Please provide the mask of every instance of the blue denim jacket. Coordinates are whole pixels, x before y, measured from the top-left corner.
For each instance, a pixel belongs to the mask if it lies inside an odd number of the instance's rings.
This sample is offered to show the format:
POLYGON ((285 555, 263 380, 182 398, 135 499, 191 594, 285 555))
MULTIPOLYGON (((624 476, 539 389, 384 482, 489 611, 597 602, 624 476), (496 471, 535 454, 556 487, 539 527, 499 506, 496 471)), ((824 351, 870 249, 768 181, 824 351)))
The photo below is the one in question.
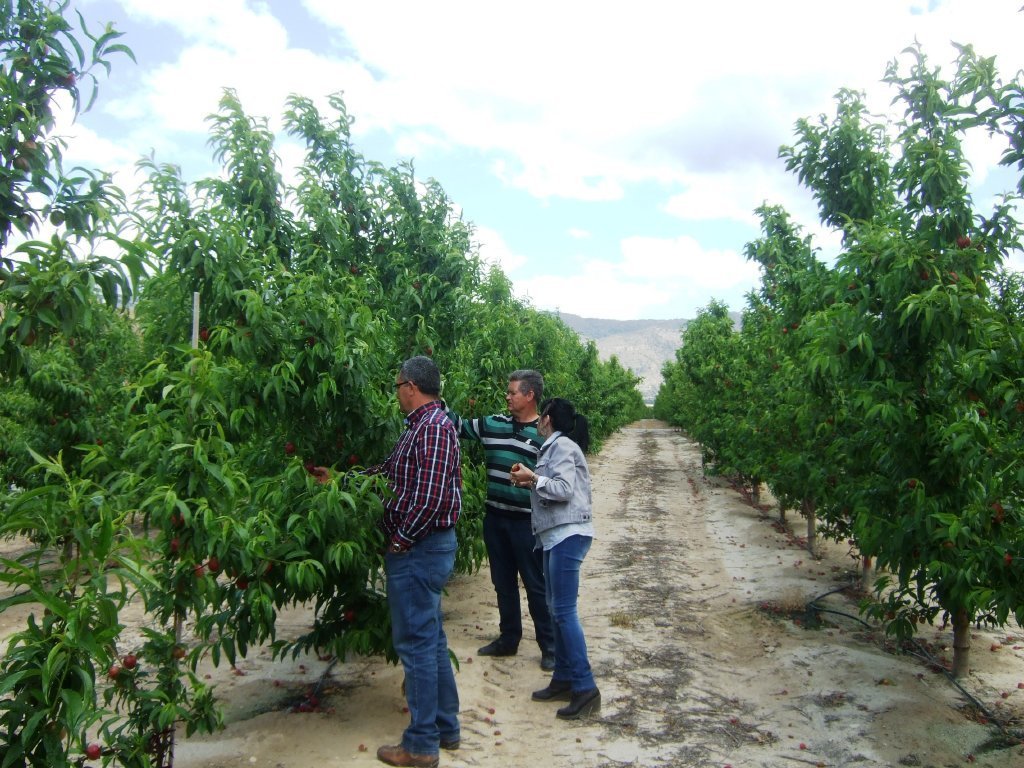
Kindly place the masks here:
POLYGON ((571 523, 588 522, 592 520, 592 501, 589 468, 582 450, 574 441, 560 432, 554 432, 541 447, 535 470, 537 477, 536 488, 531 492, 532 515, 532 531, 537 534, 555 527, 571 523))

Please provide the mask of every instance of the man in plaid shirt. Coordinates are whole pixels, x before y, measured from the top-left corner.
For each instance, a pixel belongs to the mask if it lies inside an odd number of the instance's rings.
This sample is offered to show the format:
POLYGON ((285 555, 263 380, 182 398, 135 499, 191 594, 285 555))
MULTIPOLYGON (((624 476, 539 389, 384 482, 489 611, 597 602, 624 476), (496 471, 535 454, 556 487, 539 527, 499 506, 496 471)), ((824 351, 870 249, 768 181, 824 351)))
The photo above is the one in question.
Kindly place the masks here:
POLYGON ((411 720, 399 745, 379 747, 377 755, 382 762, 396 766, 438 766, 439 748, 456 749, 460 746, 459 699, 442 622, 441 594, 453 571, 456 551, 455 524, 461 510, 460 448, 455 427, 445 414, 445 406, 440 397, 440 373, 430 357, 416 356, 404 362, 394 384, 401 409, 406 415, 406 430, 386 461, 368 471, 385 475, 394 494, 385 501, 385 514, 380 524, 388 541, 385 566, 393 643, 405 670, 405 690, 411 720))

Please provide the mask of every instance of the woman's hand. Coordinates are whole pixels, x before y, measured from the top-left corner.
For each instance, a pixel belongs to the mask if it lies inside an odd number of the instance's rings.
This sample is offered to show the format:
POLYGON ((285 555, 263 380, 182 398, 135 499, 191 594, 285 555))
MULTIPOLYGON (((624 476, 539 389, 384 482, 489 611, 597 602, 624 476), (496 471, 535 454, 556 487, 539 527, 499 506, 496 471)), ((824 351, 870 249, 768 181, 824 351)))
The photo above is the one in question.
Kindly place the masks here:
POLYGON ((534 472, 518 463, 515 463, 510 470, 510 482, 513 486, 520 487, 530 487, 535 476, 534 472))

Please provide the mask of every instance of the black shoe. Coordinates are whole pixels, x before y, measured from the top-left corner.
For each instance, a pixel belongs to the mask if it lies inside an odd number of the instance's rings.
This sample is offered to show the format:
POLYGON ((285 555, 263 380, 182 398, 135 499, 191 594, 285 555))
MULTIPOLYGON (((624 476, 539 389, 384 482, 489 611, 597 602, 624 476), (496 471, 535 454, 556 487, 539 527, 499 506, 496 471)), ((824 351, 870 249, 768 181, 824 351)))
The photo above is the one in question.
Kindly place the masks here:
POLYGON ((601 698, 599 690, 595 687, 589 690, 571 693, 570 704, 557 710, 557 718, 567 720, 574 720, 590 714, 594 714, 600 711, 601 698))
POLYGON ((515 656, 518 650, 518 646, 502 641, 500 638, 478 649, 478 655, 483 656, 495 656, 500 657, 511 656, 515 656))
POLYGON ((459 737, 454 738, 448 739, 441 738, 440 743, 440 748, 449 751, 454 751, 460 749, 461 741, 459 737))
POLYGON ((569 701, 571 692, 571 681, 561 681, 551 680, 546 688, 532 692, 532 699, 536 701, 547 701, 562 700, 569 701))
POLYGON ((544 671, 550 672, 554 671, 556 665, 554 653, 542 653, 540 664, 540 668, 544 671))

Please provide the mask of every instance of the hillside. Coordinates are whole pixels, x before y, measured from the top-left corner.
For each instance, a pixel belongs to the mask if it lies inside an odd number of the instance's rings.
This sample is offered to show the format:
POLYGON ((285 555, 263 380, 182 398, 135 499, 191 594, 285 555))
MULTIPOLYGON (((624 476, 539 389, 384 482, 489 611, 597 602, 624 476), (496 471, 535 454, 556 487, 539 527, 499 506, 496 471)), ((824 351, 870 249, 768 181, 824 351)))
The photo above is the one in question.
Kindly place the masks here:
POLYGON ((675 351, 680 345, 681 332, 688 321, 684 319, 658 320, 618 320, 587 318, 567 313, 559 313, 559 317, 585 340, 592 340, 596 343, 601 359, 608 359, 613 355, 617 357, 620 363, 642 378, 639 389, 648 403, 652 403, 661 384, 661 370, 664 363, 674 358, 675 351))

